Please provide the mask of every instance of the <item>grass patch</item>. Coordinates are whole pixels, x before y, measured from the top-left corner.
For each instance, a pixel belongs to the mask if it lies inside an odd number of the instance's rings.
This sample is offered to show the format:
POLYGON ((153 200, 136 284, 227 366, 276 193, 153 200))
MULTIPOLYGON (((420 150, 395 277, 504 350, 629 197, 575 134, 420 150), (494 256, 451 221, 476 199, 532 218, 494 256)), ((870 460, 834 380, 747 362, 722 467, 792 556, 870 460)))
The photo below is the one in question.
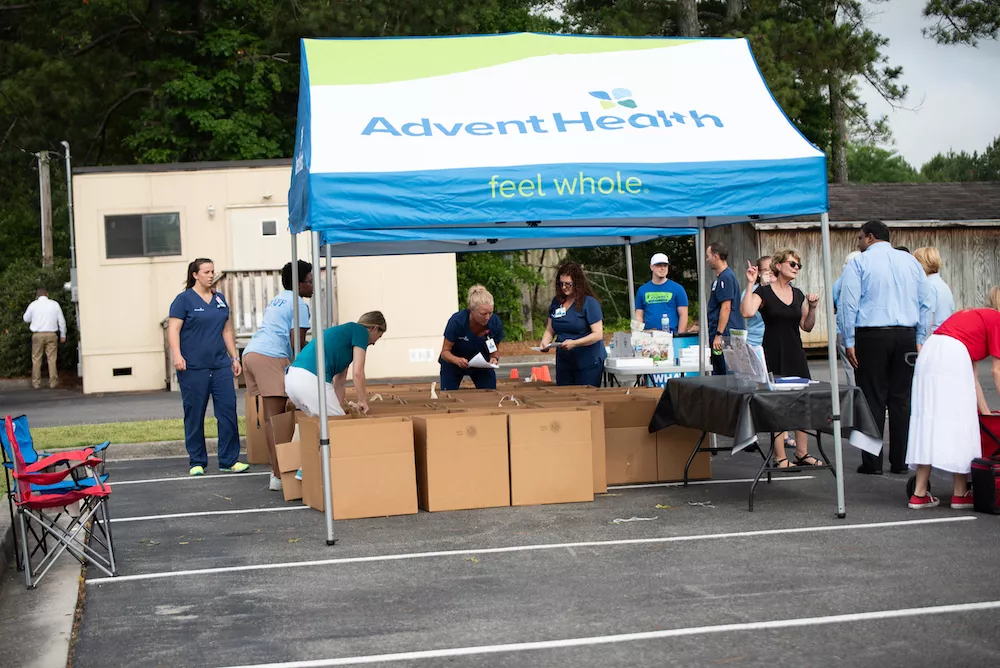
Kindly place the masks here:
MULTIPOLYGON (((131 422, 120 422, 56 427, 31 428, 35 449, 44 450, 74 448, 95 445, 108 440, 113 444, 120 443, 146 443, 151 442, 184 440, 183 420, 178 419, 131 422)), ((217 438, 217 423, 214 417, 205 421, 205 438, 217 438)), ((245 436, 245 417, 239 415, 238 420, 240 436, 245 436)))

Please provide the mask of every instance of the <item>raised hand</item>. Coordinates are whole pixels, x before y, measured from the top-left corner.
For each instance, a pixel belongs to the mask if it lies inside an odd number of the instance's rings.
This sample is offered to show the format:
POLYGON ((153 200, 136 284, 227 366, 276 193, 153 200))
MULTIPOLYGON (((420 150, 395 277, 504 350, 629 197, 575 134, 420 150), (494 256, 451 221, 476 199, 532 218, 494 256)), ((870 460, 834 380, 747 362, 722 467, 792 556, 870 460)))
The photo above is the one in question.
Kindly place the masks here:
POLYGON ((758 278, 758 269, 756 265, 748 260, 748 266, 746 271, 746 275, 749 285, 755 284, 758 278))
POLYGON ((819 299, 819 295, 814 293, 810 293, 806 296, 809 308, 813 309, 817 306, 819 299))

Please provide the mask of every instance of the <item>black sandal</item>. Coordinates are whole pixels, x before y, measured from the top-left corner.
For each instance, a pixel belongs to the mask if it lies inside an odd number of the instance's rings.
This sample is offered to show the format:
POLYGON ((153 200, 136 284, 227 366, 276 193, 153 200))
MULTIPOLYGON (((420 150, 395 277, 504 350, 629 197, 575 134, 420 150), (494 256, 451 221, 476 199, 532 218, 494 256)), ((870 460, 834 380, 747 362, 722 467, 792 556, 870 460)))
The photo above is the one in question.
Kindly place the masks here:
POLYGON ((790 461, 786 458, 781 459, 775 459, 775 469, 783 470, 795 468, 797 466, 789 462, 787 466, 783 467, 779 466, 782 462, 786 462, 790 461))
POLYGON ((820 460, 808 453, 800 457, 796 456, 796 466, 822 466, 825 464, 820 460), (811 462, 807 461, 811 459, 811 462))

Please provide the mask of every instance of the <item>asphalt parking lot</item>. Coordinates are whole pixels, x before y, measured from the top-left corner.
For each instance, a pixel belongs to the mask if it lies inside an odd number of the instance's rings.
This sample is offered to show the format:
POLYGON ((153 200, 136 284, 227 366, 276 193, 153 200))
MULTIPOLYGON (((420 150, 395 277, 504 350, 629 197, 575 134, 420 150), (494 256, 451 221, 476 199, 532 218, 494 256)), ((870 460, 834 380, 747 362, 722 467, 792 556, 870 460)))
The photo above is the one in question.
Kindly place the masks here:
POLYGON ((120 577, 110 580, 88 572, 83 618, 75 654, 76 668, 265 666, 299 668, 342 665, 487 666, 819 666, 1000 666, 1000 638, 994 621, 1000 608, 1000 581, 993 566, 1000 551, 1000 518, 945 507, 913 512, 905 506, 905 476, 868 477, 855 474, 860 452, 846 446, 847 519, 836 520, 835 486, 828 471, 794 474, 758 488, 754 513, 747 512, 748 482, 759 460, 748 454, 713 458, 713 484, 616 489, 590 503, 467 511, 337 522, 337 546, 325 546, 322 514, 266 491, 266 471, 189 479, 183 458, 109 463, 115 485, 112 509, 120 577))

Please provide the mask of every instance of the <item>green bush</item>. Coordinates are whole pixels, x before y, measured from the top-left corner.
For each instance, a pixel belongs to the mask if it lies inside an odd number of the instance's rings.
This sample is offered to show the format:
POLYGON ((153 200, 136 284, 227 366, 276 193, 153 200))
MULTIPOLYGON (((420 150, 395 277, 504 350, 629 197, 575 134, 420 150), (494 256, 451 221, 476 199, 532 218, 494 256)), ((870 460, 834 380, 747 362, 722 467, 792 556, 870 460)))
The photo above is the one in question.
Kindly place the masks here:
POLYGON ((0 275, 0 377, 14 377, 29 376, 31 371, 31 334, 28 324, 23 322, 24 311, 35 298, 37 287, 45 287, 49 292, 49 297, 61 304, 67 325, 67 342, 59 345, 58 365, 60 370, 75 375, 77 359, 76 351, 78 338, 74 308, 69 291, 63 287, 69 280, 69 260, 58 259, 53 267, 42 267, 40 263, 28 260, 18 260, 8 265, 0 275))
POLYGON ((530 287, 541 283, 541 279, 537 272, 524 264, 519 254, 511 254, 495 252, 477 252, 460 254, 457 259, 458 297, 460 308, 466 308, 468 291, 470 287, 476 284, 482 284, 491 292, 495 301, 495 312, 502 320, 506 341, 523 340, 525 333, 521 294, 521 285, 530 287))

